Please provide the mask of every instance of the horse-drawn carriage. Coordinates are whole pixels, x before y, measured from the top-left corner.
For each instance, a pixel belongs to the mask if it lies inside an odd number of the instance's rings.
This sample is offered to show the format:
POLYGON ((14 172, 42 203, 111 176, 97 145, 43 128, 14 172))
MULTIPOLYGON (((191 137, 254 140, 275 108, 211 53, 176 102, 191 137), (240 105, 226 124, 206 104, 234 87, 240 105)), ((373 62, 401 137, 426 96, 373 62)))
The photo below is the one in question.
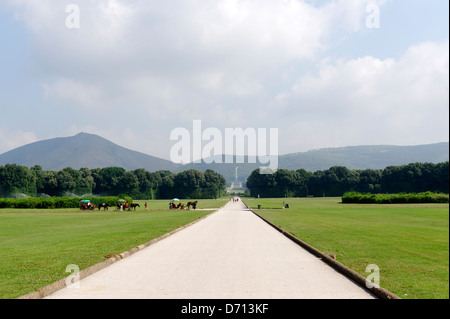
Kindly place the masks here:
POLYGON ((80 210, 84 211, 89 210, 87 211, 92 211, 96 208, 95 207, 91 202, 90 200, 81 200, 80 203, 80 210))
POLYGON ((140 205, 136 203, 132 203, 130 204, 124 200, 122 199, 117 202, 117 206, 118 210, 122 211, 126 210, 130 211, 133 207, 134 210, 136 210, 136 207, 140 207, 140 205))
MULTIPOLYGON (((170 210, 179 209, 183 210, 185 209, 185 205, 178 201, 180 200, 176 198, 169 203, 169 208, 170 210)), ((188 202, 187 205, 186 204, 188 210, 190 210, 191 205, 195 211, 196 207, 197 203, 198 205, 198 201, 193 201, 195 202, 188 202)))
POLYGON ((180 199, 174 198, 169 204, 169 209, 172 210, 180 209, 182 210, 184 209, 184 205, 178 200, 180 199))

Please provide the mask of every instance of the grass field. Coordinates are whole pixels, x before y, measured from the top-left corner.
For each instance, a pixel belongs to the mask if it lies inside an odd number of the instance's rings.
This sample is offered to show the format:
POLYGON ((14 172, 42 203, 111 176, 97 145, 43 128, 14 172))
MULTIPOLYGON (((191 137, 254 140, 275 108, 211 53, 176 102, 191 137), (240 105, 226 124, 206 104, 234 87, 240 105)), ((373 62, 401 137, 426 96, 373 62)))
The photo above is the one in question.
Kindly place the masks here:
MULTIPOLYGON (((209 199, 193 200, 195 199, 186 200, 180 199, 180 202, 185 205, 190 201, 198 201, 197 209, 220 208, 228 202, 229 198, 224 198, 220 199, 209 199)), ((170 200, 153 200, 149 201, 141 200, 137 200, 133 202, 140 204, 140 208, 137 210, 143 210, 144 208, 145 202, 147 202, 149 210, 168 210, 170 200)))
MULTIPOLYGON (((339 198, 285 199, 263 199, 243 198, 244 202, 251 207, 263 206, 257 212, 277 225, 322 251, 335 254, 338 260, 364 276, 367 265, 374 264, 379 265, 381 276, 381 286, 403 298, 424 299, 449 298, 449 204, 406 204, 384 205, 362 204, 341 204, 339 198), (290 209, 281 209, 284 201, 290 205, 290 209)), ((229 199, 215 200, 200 200, 196 211, 171 211, 167 210, 169 201, 148 201, 148 211, 143 210, 145 201, 136 201, 142 206, 135 212, 120 212, 116 210, 82 213, 76 209, 48 210, 0 210, 0 249, 2 256, 0 263, 0 298, 15 298, 68 276, 64 269, 72 263, 83 269, 104 260, 106 255, 121 253, 208 214, 213 210, 200 210, 209 208, 213 209, 223 206, 229 199)))
POLYGON ((149 211, 144 211, 144 201, 136 201, 142 206, 135 212, 121 212, 111 209, 107 212, 101 211, 83 213, 76 209, 38 210, 16 210, 6 209, 0 210, 0 251, 2 255, 0 262, 0 299, 6 299, 15 298, 45 286, 69 275, 65 272, 67 265, 76 264, 81 270, 105 260, 105 256, 109 254, 118 254, 149 241, 210 213, 216 208, 223 206, 228 200, 200 200, 197 208, 202 209, 210 208, 213 210, 168 211, 168 201, 147 201, 149 211))
POLYGON ((380 270, 380 285, 405 299, 449 299, 449 204, 396 204, 388 205, 366 204, 342 204, 340 198, 282 199, 256 199, 248 198, 243 201, 254 209, 259 205, 263 208, 255 211, 265 218, 323 252, 335 254, 339 261, 366 277, 370 274, 364 271, 369 264, 376 264, 380 270), (290 209, 282 209, 284 200, 289 205, 290 209))

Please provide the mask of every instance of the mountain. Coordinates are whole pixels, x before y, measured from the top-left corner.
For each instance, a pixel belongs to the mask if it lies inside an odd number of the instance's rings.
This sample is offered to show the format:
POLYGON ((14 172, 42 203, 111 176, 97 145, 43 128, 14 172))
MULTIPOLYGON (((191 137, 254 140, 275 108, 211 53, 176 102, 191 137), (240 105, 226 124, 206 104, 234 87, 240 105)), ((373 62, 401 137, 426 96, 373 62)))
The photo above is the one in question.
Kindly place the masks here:
POLYGON ((449 160, 449 142, 412 146, 395 146, 391 145, 365 146, 356 146, 336 148, 329 148, 316 150, 300 153, 288 154, 280 157, 280 168, 293 169, 304 168, 310 171, 322 170, 327 169, 333 166, 345 166, 350 169, 383 169, 389 166, 403 165, 418 162, 424 162, 435 163, 444 162, 449 160))
POLYGON ((41 165, 44 170, 60 170, 67 167, 71 167, 75 169, 86 168, 122 167, 128 170, 143 168, 149 171, 166 170, 176 171, 177 165, 169 161, 124 148, 96 135, 84 133, 80 133, 71 137, 63 137, 40 141, 20 147, 0 155, 0 165, 11 164, 16 164, 31 167, 35 165, 41 165))
MULTIPOLYGON (((179 165, 169 161, 124 148, 96 135, 84 133, 80 133, 71 137, 56 138, 37 142, 20 147, 0 155, 0 165, 15 164, 31 167, 35 165, 41 165, 44 170, 60 170, 67 167, 76 169, 85 168, 124 167, 127 171, 142 168, 152 172, 159 170, 168 170, 174 172, 178 172, 190 169, 196 169, 200 171, 211 169, 224 176, 228 183, 235 181, 237 171, 237 180, 244 183, 252 171, 264 165, 248 163, 248 158, 233 158, 233 163, 226 165, 222 155, 222 164, 215 163, 209 164, 204 163, 179 165)), ((395 146, 389 145, 367 146, 356 146, 313 150, 306 152, 288 154, 279 156, 278 168, 282 168, 291 170, 302 169, 312 172, 329 169, 334 166, 344 166, 350 169, 383 169, 389 166, 397 166, 417 162, 439 163, 449 161, 449 142, 414 146, 395 146)))
MULTIPOLYGON (((344 166, 350 169, 383 169, 389 166, 398 166, 418 162, 424 162, 435 163, 444 162, 449 160, 449 142, 414 146, 394 146, 390 145, 358 146, 319 149, 306 152, 288 154, 279 156, 278 168, 293 170, 300 169, 304 169, 311 172, 328 169, 334 166, 344 166)), ((193 168, 202 171, 210 168, 223 175, 228 182, 233 182, 236 178, 236 166, 238 174, 238 181, 245 182, 250 173, 261 166, 266 166, 268 165, 250 164, 247 159, 241 159, 240 163, 236 163, 236 158, 233 164, 219 164, 215 163, 209 164, 202 163, 184 165, 183 169, 193 168)))

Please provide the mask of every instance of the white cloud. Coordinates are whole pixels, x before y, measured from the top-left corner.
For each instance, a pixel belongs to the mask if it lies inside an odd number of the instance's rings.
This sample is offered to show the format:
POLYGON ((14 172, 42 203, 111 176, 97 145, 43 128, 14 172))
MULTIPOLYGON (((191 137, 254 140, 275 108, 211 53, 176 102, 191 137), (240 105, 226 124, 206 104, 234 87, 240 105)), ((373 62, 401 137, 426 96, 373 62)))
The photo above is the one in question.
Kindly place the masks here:
POLYGON ((81 82, 77 82, 69 79, 61 79, 51 84, 43 84, 44 94, 45 97, 71 101, 76 103, 79 106, 90 109, 104 109, 110 105, 105 103, 107 100, 101 88, 94 84, 90 84, 81 82))
POLYGON ((216 79, 220 75, 219 89, 221 94, 240 96, 259 93, 264 79, 278 72, 279 68, 301 59, 313 59, 317 53, 324 49, 324 41, 333 27, 330 23, 330 14, 335 11, 343 14, 353 8, 336 2, 333 10, 328 6, 317 8, 304 1, 294 0, 275 1, 271 0, 248 0, 188 1, 180 0, 165 2, 143 0, 130 2, 114 0, 86 1, 77 1, 80 11, 81 29, 68 29, 65 25, 66 16, 65 7, 71 1, 58 1, 58 6, 51 0, 34 1, 8 0, 19 9, 19 15, 33 32, 33 43, 44 72, 77 82, 81 80, 111 81, 146 76, 162 78, 181 87, 187 83, 200 90, 204 89, 203 79, 216 79))
POLYGON ((301 59, 312 59, 316 53, 323 49, 323 42, 329 27, 320 10, 303 1, 293 0, 283 1, 261 0, 236 1, 232 0, 204 1, 175 0, 166 2, 141 0, 133 1, 104 0, 94 1, 81 0, 76 2, 80 9, 80 29, 68 29, 65 24, 67 14, 65 8, 72 1, 40 1, 8 0, 17 10, 17 14, 31 30, 35 62, 42 75, 41 82, 44 97, 60 102, 66 108, 87 108, 94 111, 117 111, 121 106, 131 112, 167 120, 186 121, 187 116, 202 118, 209 116, 213 120, 218 116, 211 111, 217 105, 236 111, 245 105, 247 109, 252 107, 250 99, 265 93, 269 79, 287 65, 301 59), (247 101, 237 103, 241 98, 247 101))
POLYGON ((31 132, 28 132, 20 130, 11 130, 4 128, 0 127, 0 154, 2 154, 18 147, 31 143, 36 142, 38 139, 35 133, 31 132))
POLYGON ((350 141, 354 144, 381 143, 387 140, 391 142, 416 144, 432 140, 441 141, 448 139, 449 116, 449 56, 448 41, 441 43, 424 43, 410 47, 399 60, 389 59, 382 60, 369 56, 351 60, 323 60, 316 72, 302 76, 289 91, 279 94, 272 104, 272 112, 291 117, 298 129, 291 128, 292 135, 297 130, 302 137, 308 135, 316 144, 342 146, 350 141), (319 123, 310 125, 319 119, 319 123))
POLYGON ((337 0, 335 1, 329 1, 323 8, 324 15, 328 16, 326 19, 333 27, 332 31, 339 30, 348 32, 351 31, 355 32, 367 27, 366 22, 373 12, 372 8, 378 8, 380 9, 391 0, 337 0))
POLYGON ((61 109, 90 110, 93 119, 105 114, 125 114, 137 120, 126 124, 119 131, 109 123, 73 123, 71 132, 81 128, 150 154, 162 153, 170 147, 168 131, 176 127, 190 127, 193 119, 201 119, 206 127, 278 127, 290 152, 302 145, 310 147, 386 142, 415 143, 441 138, 448 125, 448 43, 425 43, 413 46, 399 59, 383 59, 373 56, 341 58, 324 58, 336 44, 355 33, 364 30, 367 5, 372 3, 382 7, 389 0, 334 0, 317 2, 300 0, 183 0, 161 1, 77 0, 76 4, 80 7, 80 29, 68 29, 65 25, 67 14, 64 9, 71 0, 53 1, 8 0, 31 32, 33 60, 36 66, 43 97, 61 104, 61 109))

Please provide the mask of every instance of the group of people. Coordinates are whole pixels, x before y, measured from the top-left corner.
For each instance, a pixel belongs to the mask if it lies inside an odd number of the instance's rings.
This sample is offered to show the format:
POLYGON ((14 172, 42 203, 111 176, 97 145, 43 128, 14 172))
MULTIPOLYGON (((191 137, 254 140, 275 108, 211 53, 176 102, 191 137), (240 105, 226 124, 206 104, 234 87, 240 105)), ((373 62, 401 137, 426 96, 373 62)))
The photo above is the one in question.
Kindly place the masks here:
MULTIPOLYGON (((117 202, 117 210, 122 211, 129 211, 132 209, 136 210, 136 207, 140 207, 140 205, 136 203, 130 204, 127 202, 121 203, 123 202, 119 202, 118 204, 117 202)), ((177 209, 183 210, 185 209, 185 205, 180 202, 178 203, 171 201, 169 204, 169 208, 170 210, 177 209)), ((95 207, 92 203, 88 202, 86 203, 80 203, 80 210, 93 210, 95 207)), ((195 202, 188 202, 187 207, 188 211, 191 207, 195 210, 197 206, 198 201, 193 201, 195 202)), ((99 204, 99 210, 104 207, 104 210, 108 210, 109 204, 108 204, 102 203, 104 204, 99 204)), ((146 201, 145 204, 145 210, 148 210, 148 205, 146 201)))
MULTIPOLYGON (((170 210, 175 209, 179 209, 183 210, 185 209, 185 205, 180 202, 178 205, 173 201, 172 200, 169 204, 169 208, 170 210)), ((191 209, 191 207, 195 210, 197 206, 198 202, 199 201, 191 201, 186 204, 186 209, 189 210, 191 209)))
MULTIPOLYGON (((117 204, 118 208, 120 211, 126 210, 130 211, 133 207, 134 210, 136 210, 136 207, 140 207, 140 205, 136 203, 132 203, 130 204, 126 202, 125 204, 121 203, 119 203, 117 204)), ((147 206, 146 207, 147 209, 147 206)))
POLYGON ((90 202, 86 203, 81 203, 80 206, 80 210, 94 210, 95 206, 90 202))
POLYGON ((184 210, 184 206, 181 202, 177 205, 176 203, 172 201, 172 202, 169 203, 169 209, 179 209, 184 210))

